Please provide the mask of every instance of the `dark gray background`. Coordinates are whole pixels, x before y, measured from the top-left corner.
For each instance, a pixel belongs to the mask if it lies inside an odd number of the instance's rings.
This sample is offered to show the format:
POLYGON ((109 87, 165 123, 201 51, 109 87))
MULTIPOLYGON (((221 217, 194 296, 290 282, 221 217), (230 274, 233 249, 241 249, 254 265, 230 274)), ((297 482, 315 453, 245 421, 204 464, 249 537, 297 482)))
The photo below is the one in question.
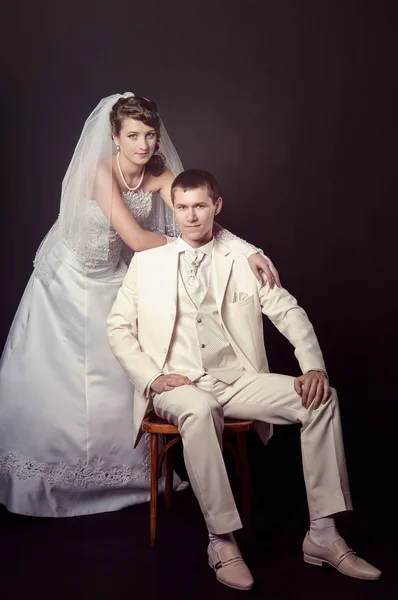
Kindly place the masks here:
MULTIPOLYGON (((186 167, 206 167, 218 177, 226 204, 219 222, 265 250, 278 267, 284 284, 307 310, 319 336, 331 380, 340 393, 349 464, 364 467, 370 485, 379 485, 379 467, 389 465, 396 450, 396 339, 395 335, 396 295, 396 232, 395 206, 397 130, 393 121, 393 106, 397 104, 396 68, 397 6, 394 2, 295 1, 195 2, 88 1, 19 3, 7 7, 9 18, 3 26, 1 94, 3 209, 1 223, 4 282, 0 337, 3 343, 29 276, 37 246, 57 215, 61 182, 86 117, 102 96, 129 90, 156 100, 164 121, 186 167)), ((271 369, 287 373, 299 373, 289 345, 269 327, 271 369)))

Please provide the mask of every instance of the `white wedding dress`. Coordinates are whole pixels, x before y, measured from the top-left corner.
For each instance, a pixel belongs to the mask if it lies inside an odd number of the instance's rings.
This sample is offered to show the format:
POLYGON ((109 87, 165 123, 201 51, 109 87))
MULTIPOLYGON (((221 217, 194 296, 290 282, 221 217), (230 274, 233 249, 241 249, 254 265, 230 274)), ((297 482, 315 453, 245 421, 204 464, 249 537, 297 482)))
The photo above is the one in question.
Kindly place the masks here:
MULTIPOLYGON (((6 342, 0 366, 0 502, 14 513, 46 517, 61 517, 117 510, 127 506, 149 500, 149 463, 148 438, 145 434, 137 449, 133 449, 132 428, 134 387, 107 344, 106 320, 127 269, 126 263, 122 256, 126 248, 119 235, 111 229, 96 201, 88 201, 91 225, 87 236, 68 246, 61 242, 53 248, 46 262, 46 272, 52 272, 51 281, 46 282, 46 273, 33 272, 26 288, 6 342), (100 249, 109 243, 108 258, 104 262, 100 249)), ((124 202, 144 229, 153 230, 151 217, 152 197, 150 193, 137 192, 132 195, 123 195, 124 202)), ((181 481, 175 476, 177 486, 181 481)))
MULTIPOLYGON (((0 500, 11 512, 42 517, 63 517, 118 510, 124 507, 149 500, 149 481, 150 469, 148 436, 144 435, 137 449, 133 448, 133 415, 134 387, 110 349, 107 338, 106 321, 124 277, 132 253, 111 225, 113 180, 112 163, 116 148, 113 142, 109 114, 116 101, 135 96, 130 92, 104 97, 87 118, 62 184, 59 218, 41 245, 35 259, 35 269, 28 283, 12 325, 0 363, 0 500), (110 187, 96 187, 98 170, 108 169, 110 187)), ((179 233, 172 213, 157 194, 139 191, 122 194, 123 201, 143 229, 175 237, 179 233)), ((159 153, 164 156, 168 168, 175 176, 184 169, 162 122, 160 124, 159 153)), ((259 250, 225 230, 219 230, 217 237, 242 254, 259 250)), ((175 476, 175 486, 182 484, 175 476)))

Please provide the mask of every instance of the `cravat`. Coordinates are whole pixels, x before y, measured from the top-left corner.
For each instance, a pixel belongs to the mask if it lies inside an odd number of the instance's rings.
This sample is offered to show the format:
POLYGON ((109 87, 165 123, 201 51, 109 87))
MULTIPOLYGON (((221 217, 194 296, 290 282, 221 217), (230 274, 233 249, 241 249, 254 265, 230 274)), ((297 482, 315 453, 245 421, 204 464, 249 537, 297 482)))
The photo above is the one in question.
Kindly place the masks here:
POLYGON ((197 275, 199 265, 203 257, 203 253, 198 253, 200 252, 196 249, 185 250, 185 257, 187 261, 188 265, 189 272, 187 280, 187 283, 190 288, 192 287, 195 288, 201 285, 199 279, 197 275))
POLYGON ((198 270, 201 262, 204 257, 204 254, 196 249, 189 249, 184 252, 184 263, 183 276, 187 293, 196 307, 198 309, 202 301, 205 291, 198 273, 198 270))

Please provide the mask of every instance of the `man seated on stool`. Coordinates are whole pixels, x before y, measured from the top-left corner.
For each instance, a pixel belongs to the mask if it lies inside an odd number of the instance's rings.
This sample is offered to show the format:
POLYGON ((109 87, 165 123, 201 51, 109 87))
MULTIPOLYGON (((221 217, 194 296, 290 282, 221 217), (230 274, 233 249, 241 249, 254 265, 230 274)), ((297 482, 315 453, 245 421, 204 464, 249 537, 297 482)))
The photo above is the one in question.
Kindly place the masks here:
POLYGON ((346 575, 356 578, 374 580, 380 578, 380 571, 354 554, 336 530, 334 515, 352 509, 345 460, 337 395, 329 386, 321 351, 313 328, 305 312, 285 289, 276 286, 271 289, 267 281, 262 285, 255 279, 245 258, 231 251, 213 237, 213 220, 223 207, 216 180, 209 172, 189 169, 178 176, 172 186, 173 205, 181 236, 171 244, 135 254, 108 319, 108 336, 112 350, 137 388, 134 404, 137 444, 140 437, 142 419, 152 408, 158 416, 177 426, 182 437, 185 463, 192 487, 202 510, 209 533, 208 560, 220 582, 236 589, 249 590, 253 584, 252 576, 241 555, 232 532, 242 527, 231 490, 222 454, 223 417, 256 420, 259 433, 265 443, 269 438, 271 424, 301 423, 301 448, 310 519, 310 526, 303 543, 304 560, 314 566, 327 562, 346 575), (263 312, 292 344, 303 374, 297 378, 269 373, 263 338, 263 312))

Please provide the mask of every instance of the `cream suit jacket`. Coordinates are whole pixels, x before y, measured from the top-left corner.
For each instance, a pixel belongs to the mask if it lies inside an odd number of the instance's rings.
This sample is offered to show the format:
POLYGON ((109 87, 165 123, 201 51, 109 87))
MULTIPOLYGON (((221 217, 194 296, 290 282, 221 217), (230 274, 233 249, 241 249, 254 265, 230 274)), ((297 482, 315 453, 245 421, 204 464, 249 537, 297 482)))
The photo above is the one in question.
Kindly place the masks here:
MULTIPOLYGON (((164 246, 135 254, 107 321, 110 346, 136 388, 134 399, 134 446, 139 442, 142 420, 152 406, 145 394, 146 387, 152 378, 163 369, 174 329, 177 310, 178 254, 176 242, 164 246)), ((313 369, 325 369, 322 354, 313 328, 304 310, 299 307, 295 298, 282 288, 270 288, 267 282, 261 287, 253 275, 246 258, 233 252, 226 246, 216 240, 212 255, 212 275, 217 305, 226 334, 243 368, 248 372, 265 373, 269 370, 264 341, 262 313, 266 315, 295 348, 295 354, 303 373, 313 369)), ((269 426, 265 425, 257 429, 265 442, 269 436, 269 426)))

